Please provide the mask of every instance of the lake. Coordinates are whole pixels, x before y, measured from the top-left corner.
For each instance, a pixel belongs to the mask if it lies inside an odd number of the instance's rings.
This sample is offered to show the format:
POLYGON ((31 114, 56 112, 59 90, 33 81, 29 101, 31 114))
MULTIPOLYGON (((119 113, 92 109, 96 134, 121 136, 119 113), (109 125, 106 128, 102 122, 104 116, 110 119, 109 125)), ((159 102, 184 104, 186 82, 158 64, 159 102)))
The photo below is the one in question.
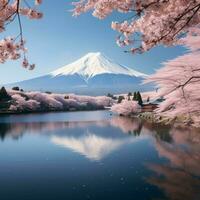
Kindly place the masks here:
POLYGON ((2 200, 68 200, 84 200, 88 199, 97 200, 110 199, 119 200, 200 200, 200 130, 194 129, 180 128, 161 126, 141 121, 137 119, 114 116, 108 111, 93 111, 91 112, 72 112, 1 116, 0 119, 0 194, 2 200))

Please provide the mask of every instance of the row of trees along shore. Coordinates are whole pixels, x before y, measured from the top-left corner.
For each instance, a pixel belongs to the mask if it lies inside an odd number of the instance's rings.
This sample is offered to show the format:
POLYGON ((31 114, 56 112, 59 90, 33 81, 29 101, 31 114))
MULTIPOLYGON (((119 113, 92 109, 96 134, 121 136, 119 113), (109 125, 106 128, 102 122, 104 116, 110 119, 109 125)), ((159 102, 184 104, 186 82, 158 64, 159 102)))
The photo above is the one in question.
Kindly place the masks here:
MULTIPOLYGON (((127 100, 129 101, 133 100, 131 101, 137 101, 140 106, 144 105, 143 104, 142 96, 141 95, 139 91, 132 93, 130 92, 126 95, 118 95, 120 96, 113 95, 110 93, 107 94, 107 96, 115 100, 117 100, 117 103, 121 103, 125 98, 126 100, 126 96, 127 96, 127 100)), ((149 99, 146 100, 149 101, 149 99)))
MULTIPOLYGON (((188 119, 188 123, 196 126, 200 126, 200 109, 199 105, 200 101, 199 93, 200 87, 200 0, 125 0, 80 0, 73 3, 73 15, 76 16, 89 11, 93 11, 92 15, 100 19, 104 19, 114 11, 117 11, 124 14, 126 20, 112 22, 111 27, 119 33, 116 41, 119 46, 125 48, 125 52, 134 53, 143 53, 150 50, 155 47, 161 45, 168 46, 183 45, 189 50, 183 55, 170 61, 163 63, 163 67, 153 75, 147 78, 146 82, 155 82, 158 86, 158 96, 163 96, 166 100, 160 104, 157 110, 157 114, 173 118, 180 116, 184 116, 188 119)), ((25 17, 29 19, 39 19, 44 15, 38 9, 43 0, 30 0, 28 4, 26 0, 0 0, 0 17, 1 19, 0 30, 3 34, 6 30, 6 27, 12 24, 19 26, 19 33, 14 37, 6 37, 0 41, 0 62, 3 63, 10 59, 14 60, 22 58, 22 66, 32 70, 35 66, 34 64, 29 64, 26 54, 27 50, 25 46, 25 41, 23 37, 23 27, 21 23, 21 16, 25 17)), ((52 1, 51 3, 57 3, 52 1)))

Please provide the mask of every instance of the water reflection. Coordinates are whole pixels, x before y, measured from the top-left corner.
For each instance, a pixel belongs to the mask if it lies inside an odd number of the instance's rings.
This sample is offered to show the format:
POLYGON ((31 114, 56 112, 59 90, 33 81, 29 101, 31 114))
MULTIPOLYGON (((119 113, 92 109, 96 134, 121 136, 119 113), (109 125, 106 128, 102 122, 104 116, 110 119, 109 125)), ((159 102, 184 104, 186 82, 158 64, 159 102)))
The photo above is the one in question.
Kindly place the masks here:
POLYGON ((136 140, 133 138, 114 138, 114 139, 110 137, 102 137, 91 132, 87 131, 87 133, 82 136, 78 137, 74 137, 70 136, 66 137, 58 137, 56 136, 52 137, 51 141, 55 144, 60 145, 66 148, 68 148, 83 155, 89 159, 92 160, 101 160, 112 152, 118 149, 122 146, 133 142, 136 140))
POLYGON ((137 138, 128 136, 131 135, 139 136, 141 132, 142 128, 142 122, 138 120, 134 119, 118 117, 114 117, 109 120, 95 121, 73 122, 52 122, 16 123, 8 124, 10 123, 0 123, 0 135, 2 142, 7 138, 17 139, 21 138, 25 134, 40 134, 48 136, 53 143, 81 154, 91 160, 100 160, 110 154, 114 151, 120 148, 121 146, 131 144, 139 139, 143 139, 145 137, 143 136, 137 138), (116 127, 116 132, 119 128, 125 134, 121 136, 121 132, 107 134, 106 131, 109 131, 109 127, 116 127), (99 127, 100 132, 94 132, 93 127, 99 127), (75 132, 75 134, 71 131, 77 129, 79 130, 75 132))
POLYGON ((170 134, 174 142, 170 144, 160 140, 155 140, 155 147, 158 152, 159 156, 167 159, 169 163, 165 164, 160 164, 148 163, 148 168, 155 172, 156 176, 149 177, 147 180, 150 183, 160 188, 166 193, 167 199, 172 200, 185 200, 189 199, 196 200, 200 199, 200 134, 199 130, 191 129, 171 128, 170 134))
MULTIPOLYGON (((47 133, 49 135, 55 134, 56 136, 59 131, 59 130, 63 130, 64 131, 62 132, 67 134, 67 130, 69 129, 78 128, 82 128, 82 130, 89 127, 90 126, 96 126, 101 128, 111 126, 111 127, 115 127, 119 129, 126 134, 132 134, 138 136, 139 136, 141 132, 144 125, 141 121, 137 119, 133 119, 122 117, 114 117, 109 120, 94 121, 72 122, 38 122, 30 123, 32 122, 27 123, 23 122, 13 123, 0 123, 0 137, 3 141, 6 137, 10 137, 14 139, 20 138, 22 135, 27 133, 30 134, 36 133, 39 134, 43 134, 47 133)), ((92 133, 95 134, 97 133, 92 133)))
MULTIPOLYGON (((5 142, 8 138, 17 139, 23 138, 24 135, 33 134, 46 136, 53 144, 57 145, 61 148, 75 152, 84 156, 90 161, 99 161, 104 159, 121 148, 136 143, 145 139, 150 140, 157 153, 157 160, 143 162, 147 170, 153 173, 145 177, 146 182, 158 188, 164 193, 166 198, 162 199, 175 200, 200 200, 200 131, 196 129, 191 129, 161 126, 144 122, 138 119, 134 119, 119 117, 113 117, 109 119, 96 121, 68 122, 42 122, 26 123, 22 122, 14 123, 0 123, 0 135, 2 142, 5 142)), ((135 152, 139 154, 141 152, 135 152)))

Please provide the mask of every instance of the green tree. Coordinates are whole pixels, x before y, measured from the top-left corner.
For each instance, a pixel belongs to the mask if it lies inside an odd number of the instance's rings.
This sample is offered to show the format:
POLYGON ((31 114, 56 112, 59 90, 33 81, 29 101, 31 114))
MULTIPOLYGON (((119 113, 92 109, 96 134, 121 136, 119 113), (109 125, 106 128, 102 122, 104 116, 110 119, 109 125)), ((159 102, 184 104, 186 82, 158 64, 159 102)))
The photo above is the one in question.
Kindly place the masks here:
POLYGON ((113 98, 113 96, 110 92, 109 94, 108 92, 107 97, 113 98))
POLYGON ((117 100, 117 97, 113 95, 110 93, 108 93, 107 96, 108 97, 112 98, 113 100, 117 100))
POLYGON ((118 102, 116 103, 121 103, 123 99, 124 100, 125 99, 124 96, 119 96, 118 98, 118 102))
POLYGON ((137 94, 138 93, 134 92, 133 99, 133 101, 137 101, 137 94))
POLYGON ((8 94, 5 88, 6 87, 2 87, 0 90, 0 101, 6 101, 11 100, 11 96, 9 95, 8 94))
POLYGON ((130 92, 129 91, 128 96, 132 96, 132 93, 130 92))
POLYGON ((19 91, 21 89, 17 86, 16 86, 12 88, 12 90, 19 91))
POLYGON ((137 100, 139 105, 142 106, 143 105, 143 101, 140 93, 138 90, 137 95, 137 100))
POLYGON ((133 95, 132 94, 130 91, 128 94, 128 101, 132 100, 129 98, 133 95))
POLYGON ((65 96, 64 99, 69 99, 69 96, 65 96))

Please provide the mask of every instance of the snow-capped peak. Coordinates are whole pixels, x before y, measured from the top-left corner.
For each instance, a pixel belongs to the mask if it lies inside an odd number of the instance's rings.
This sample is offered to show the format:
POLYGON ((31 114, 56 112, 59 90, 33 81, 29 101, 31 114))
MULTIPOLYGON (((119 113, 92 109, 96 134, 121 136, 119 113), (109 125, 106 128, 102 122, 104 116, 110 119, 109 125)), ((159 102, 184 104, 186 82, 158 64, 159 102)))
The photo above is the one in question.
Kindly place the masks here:
POLYGON ((57 76, 70 75, 76 74, 80 75, 83 79, 87 81, 89 79, 97 75, 109 73, 110 74, 120 74, 133 76, 138 77, 144 77, 148 75, 139 72, 127 67, 121 65, 114 62, 99 52, 96 53, 89 53, 84 56, 76 61, 72 63, 58 69, 50 73, 53 77, 57 76))

